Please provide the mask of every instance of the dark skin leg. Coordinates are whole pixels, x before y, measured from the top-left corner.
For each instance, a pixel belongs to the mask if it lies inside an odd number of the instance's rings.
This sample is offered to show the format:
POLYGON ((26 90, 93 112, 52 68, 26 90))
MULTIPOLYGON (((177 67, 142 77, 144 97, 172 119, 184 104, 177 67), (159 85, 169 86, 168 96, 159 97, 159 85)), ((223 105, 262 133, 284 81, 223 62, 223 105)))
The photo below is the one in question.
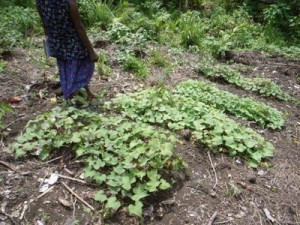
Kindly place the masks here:
MULTIPOLYGON (((72 21, 76 31, 79 37, 84 45, 88 51, 89 55, 91 61, 96 62, 98 61, 98 56, 95 52, 89 39, 86 32, 84 27, 81 21, 79 12, 76 0, 69 0, 70 12, 72 21)), ((88 85, 84 87, 87 93, 87 100, 91 100, 95 97, 88 85)))
POLYGON ((86 86, 84 87, 87 93, 87 100, 89 101, 95 98, 95 96, 91 91, 89 87, 90 86, 86 86))

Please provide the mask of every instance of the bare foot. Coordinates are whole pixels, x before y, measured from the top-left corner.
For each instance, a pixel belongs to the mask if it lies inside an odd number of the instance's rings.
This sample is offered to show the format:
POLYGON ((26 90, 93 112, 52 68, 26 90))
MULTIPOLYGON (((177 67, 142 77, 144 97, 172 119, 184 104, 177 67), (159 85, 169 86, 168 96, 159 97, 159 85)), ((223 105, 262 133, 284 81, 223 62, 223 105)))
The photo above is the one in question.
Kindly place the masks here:
POLYGON ((89 87, 90 86, 86 86, 85 88, 87 93, 87 100, 90 101, 95 98, 95 96, 91 91, 89 87))

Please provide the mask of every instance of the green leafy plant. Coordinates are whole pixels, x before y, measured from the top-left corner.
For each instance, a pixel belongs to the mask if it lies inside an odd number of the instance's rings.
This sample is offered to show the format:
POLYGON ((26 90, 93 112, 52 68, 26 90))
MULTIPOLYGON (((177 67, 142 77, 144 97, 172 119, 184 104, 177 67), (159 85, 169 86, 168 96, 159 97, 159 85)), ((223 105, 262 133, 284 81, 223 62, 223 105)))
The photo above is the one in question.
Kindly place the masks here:
POLYGON ((113 101, 115 109, 119 110, 124 114, 133 119, 162 126, 177 131, 184 129, 188 129, 192 130, 193 138, 218 152, 222 152, 227 153, 231 156, 240 156, 246 159, 251 167, 256 167, 262 159, 273 155, 274 146, 254 131, 239 124, 229 118, 221 112, 198 101, 180 94, 173 94, 169 91, 164 89, 155 89, 154 88, 127 95, 118 95, 113 101))
POLYGON ((124 70, 132 72, 139 78, 143 78, 142 79, 146 78, 148 74, 148 70, 147 66, 143 61, 143 60, 130 54, 122 54, 121 52, 122 56, 120 58, 121 63, 124 70))
POLYGON ((107 29, 108 27, 113 21, 115 19, 115 15, 116 15, 122 10, 122 6, 121 1, 107 0, 82 0, 84 1, 79 1, 79 5, 80 13, 84 22, 87 26, 91 26, 100 25, 104 28, 107 29))
POLYGON ((5 71, 7 66, 7 62, 3 60, 0 60, 0 73, 6 72, 5 71))
POLYGON ((39 116, 34 120, 30 121, 26 127, 25 132, 19 136, 13 146, 16 156, 21 156, 27 154, 38 154, 43 161, 48 158, 55 150, 64 149, 68 149, 86 161, 86 165, 84 169, 85 177, 99 185, 100 189, 95 196, 95 200, 103 203, 104 208, 113 212, 117 210, 121 207, 127 207, 130 213, 140 217, 142 216, 143 199, 154 192, 167 189, 171 187, 171 183, 164 179, 164 175, 175 169, 182 169, 185 163, 173 153, 176 138, 168 132, 160 129, 159 130, 147 124, 140 122, 134 122, 119 116, 115 117, 106 117, 103 115, 77 109, 71 107, 66 109, 56 107, 49 112, 39 116))
POLYGON ((273 35, 269 32, 267 31, 273 31, 276 35, 288 37, 294 41, 299 43, 300 33, 299 28, 300 30, 300 22, 299 9, 300 3, 296 1, 294 2, 288 3, 285 1, 278 1, 278 3, 277 4, 273 4, 268 7, 264 9, 263 13, 265 21, 266 21, 266 28, 267 34, 273 36, 271 37, 275 37, 275 35, 273 35))
POLYGON ((165 67, 169 65, 170 63, 169 64, 169 59, 167 58, 167 54, 161 50, 159 49, 153 49, 150 54, 149 60, 151 64, 156 66, 159 67, 165 67))
POLYGON ((0 48, 6 49, 10 49, 15 46, 20 45, 23 37, 31 36, 35 32, 40 31, 40 26, 38 16, 36 10, 29 8, 25 8, 17 6, 12 7, 4 7, 0 9, 0 34, 1 32, 0 41, 0 48))
POLYGON ((182 14, 178 22, 178 28, 180 31, 182 43, 181 44, 186 47, 193 45, 200 45, 201 40, 203 36, 204 31, 203 26, 201 26, 202 19, 201 21, 200 13, 196 11, 193 11, 182 14))
POLYGON ((147 31, 142 28, 139 29, 135 31, 133 31, 127 26, 117 21, 116 21, 110 26, 109 30, 106 33, 108 37, 116 43, 119 44, 123 45, 123 50, 127 50, 135 53, 136 52, 142 52, 146 45, 146 41, 148 40, 148 36, 147 31))
POLYGON ((105 53, 102 49, 99 54, 99 58, 97 64, 96 63, 98 75, 103 78, 107 78, 111 76, 112 74, 112 69, 108 63, 108 58, 107 60, 108 55, 106 51, 105 53))
POLYGON ((262 77, 251 78, 247 78, 243 76, 239 72, 232 68, 228 65, 211 63, 212 62, 203 61, 198 64, 198 72, 202 75, 213 79, 220 78, 231 84, 233 84, 245 90, 250 91, 257 92, 263 96, 268 97, 273 97, 285 101, 286 101, 292 98, 279 87, 279 86, 269 79, 262 77))
POLYGON ((180 95, 192 98, 193 100, 202 102, 208 105, 217 109, 236 116, 245 119, 255 122, 262 127, 268 127, 274 129, 280 129, 284 125, 284 121, 280 112, 276 109, 266 105, 263 103, 255 101, 249 98, 241 98, 238 96, 225 91, 222 91, 212 84, 207 82, 190 80, 181 83, 177 85, 176 89, 176 93, 180 94, 180 95))
POLYGON ((4 103, 0 103, 0 130, 4 128, 4 123, 3 125, 2 119, 5 114, 6 113, 14 111, 12 109, 8 104, 4 103))

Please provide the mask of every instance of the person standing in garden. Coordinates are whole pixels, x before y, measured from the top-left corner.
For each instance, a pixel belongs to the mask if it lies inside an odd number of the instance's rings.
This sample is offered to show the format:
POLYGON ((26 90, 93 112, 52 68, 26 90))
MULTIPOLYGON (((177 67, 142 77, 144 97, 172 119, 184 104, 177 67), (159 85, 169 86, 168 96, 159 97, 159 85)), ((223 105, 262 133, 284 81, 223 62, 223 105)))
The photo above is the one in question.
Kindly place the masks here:
POLYGON ((89 84, 93 75, 95 63, 98 59, 98 57, 94 50, 83 25, 80 18, 79 11, 76 0, 36 0, 37 8, 40 15, 47 40, 47 47, 49 48, 50 56, 55 57, 57 62, 62 90, 65 99, 71 99, 76 91, 80 90, 82 88, 86 89, 88 100, 91 100, 94 96, 89 88, 89 84))

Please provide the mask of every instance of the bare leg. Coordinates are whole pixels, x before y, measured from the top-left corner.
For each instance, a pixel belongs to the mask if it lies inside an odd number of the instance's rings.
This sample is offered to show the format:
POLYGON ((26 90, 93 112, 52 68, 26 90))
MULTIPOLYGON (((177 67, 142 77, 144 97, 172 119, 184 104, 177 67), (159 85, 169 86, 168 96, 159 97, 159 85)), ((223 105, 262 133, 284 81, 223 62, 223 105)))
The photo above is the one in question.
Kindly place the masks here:
POLYGON ((87 93, 87 100, 89 101, 93 99, 94 97, 95 99, 95 96, 91 91, 88 85, 84 87, 87 93))

